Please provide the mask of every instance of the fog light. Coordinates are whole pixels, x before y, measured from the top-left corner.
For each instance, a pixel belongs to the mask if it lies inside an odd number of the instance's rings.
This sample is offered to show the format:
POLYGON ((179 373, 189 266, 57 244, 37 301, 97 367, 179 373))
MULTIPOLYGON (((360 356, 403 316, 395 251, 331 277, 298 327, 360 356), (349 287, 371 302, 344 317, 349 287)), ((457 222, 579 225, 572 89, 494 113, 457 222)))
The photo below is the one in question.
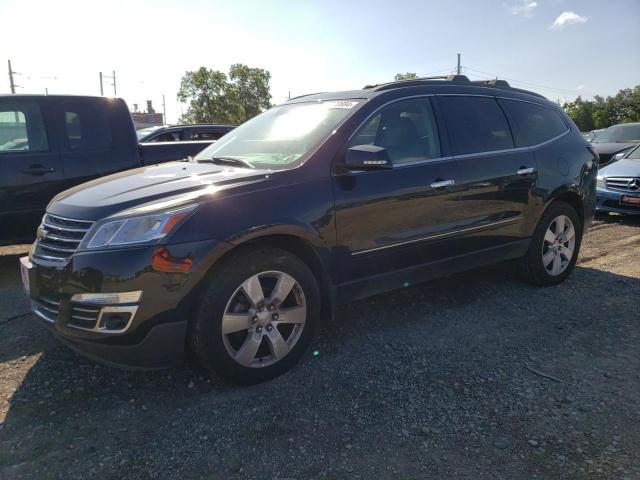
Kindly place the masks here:
POLYGON ((102 319, 101 324, 99 328, 103 330, 124 330, 126 327, 132 315, 128 312, 110 312, 102 315, 102 319))
POLYGON ((101 309, 97 322, 95 330, 104 333, 124 333, 130 326, 134 316, 139 306, 106 306, 101 309))

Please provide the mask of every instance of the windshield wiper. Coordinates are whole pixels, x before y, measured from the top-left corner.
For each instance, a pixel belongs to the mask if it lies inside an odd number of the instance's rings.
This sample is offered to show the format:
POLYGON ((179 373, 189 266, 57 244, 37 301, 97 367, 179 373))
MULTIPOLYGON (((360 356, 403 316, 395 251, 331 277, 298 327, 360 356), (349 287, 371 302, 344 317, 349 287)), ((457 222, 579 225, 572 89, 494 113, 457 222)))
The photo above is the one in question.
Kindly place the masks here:
POLYGON ((213 157, 209 159, 199 159, 198 163, 208 162, 216 164, 230 165, 243 167, 252 169, 256 168, 252 164, 246 161, 239 158, 229 157, 213 157))

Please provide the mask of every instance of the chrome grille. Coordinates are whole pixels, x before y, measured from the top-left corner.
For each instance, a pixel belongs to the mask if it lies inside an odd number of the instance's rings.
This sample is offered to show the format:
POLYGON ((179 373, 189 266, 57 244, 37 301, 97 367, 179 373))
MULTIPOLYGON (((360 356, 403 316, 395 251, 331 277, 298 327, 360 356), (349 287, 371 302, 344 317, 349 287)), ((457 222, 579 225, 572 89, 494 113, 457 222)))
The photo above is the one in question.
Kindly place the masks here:
POLYGON ((58 317, 60 305, 60 301, 56 299, 49 297, 42 296, 32 301, 32 311, 40 318, 50 323, 54 323, 58 317))
POLYGON ((38 230, 38 237, 33 257, 51 261, 66 261, 77 249, 86 234, 94 222, 80 220, 76 220, 55 216, 50 214, 46 214, 38 230))
POLYGON ((72 303, 71 310, 71 316, 69 321, 69 325, 90 330, 94 329, 100 313, 101 307, 99 306, 93 306, 85 305, 79 306, 72 303))
POLYGON ((636 193, 640 194, 640 178, 630 177, 609 177, 605 179, 607 189, 627 192, 636 193))

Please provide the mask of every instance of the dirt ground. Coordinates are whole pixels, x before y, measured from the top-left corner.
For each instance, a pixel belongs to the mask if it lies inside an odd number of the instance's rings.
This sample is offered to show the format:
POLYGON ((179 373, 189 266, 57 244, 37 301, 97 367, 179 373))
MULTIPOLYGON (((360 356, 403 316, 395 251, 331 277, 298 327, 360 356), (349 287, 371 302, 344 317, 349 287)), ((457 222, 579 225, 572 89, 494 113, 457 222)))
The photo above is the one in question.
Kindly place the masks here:
POLYGON ((0 261, 0 479, 72 479, 200 479, 412 478, 507 479, 640 479, 640 220, 601 216, 586 235, 578 266, 568 281, 555 288, 534 288, 520 282, 509 264, 473 271, 346 305, 315 341, 312 351, 295 370, 271 382, 251 387, 235 387, 186 368, 137 374, 95 365, 57 343, 30 313, 20 287, 16 257, 0 261))

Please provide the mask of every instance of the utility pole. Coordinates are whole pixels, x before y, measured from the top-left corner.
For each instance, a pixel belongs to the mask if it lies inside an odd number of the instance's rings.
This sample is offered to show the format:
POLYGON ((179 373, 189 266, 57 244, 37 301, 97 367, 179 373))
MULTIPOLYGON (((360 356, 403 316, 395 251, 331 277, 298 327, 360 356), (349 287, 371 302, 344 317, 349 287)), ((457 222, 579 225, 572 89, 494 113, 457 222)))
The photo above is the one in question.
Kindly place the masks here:
POLYGON ((461 73, 461 55, 459 52, 457 55, 457 75, 460 75, 461 73))
POLYGON ((12 70, 11 62, 12 61, 8 60, 8 69, 10 85, 10 90, 12 94, 16 94, 15 90, 16 86, 14 80, 14 74, 17 73, 12 70))
POLYGON ((109 78, 113 80, 112 84, 114 92, 114 96, 117 96, 116 79, 116 75, 115 70, 111 73, 113 74, 112 76, 104 75, 101 71, 100 74, 100 81, 101 95, 104 95, 102 79, 105 78, 109 78))
POLYGON ((166 115, 165 95, 163 92, 162 98, 163 100, 162 104, 163 108, 163 124, 167 124, 166 115))

